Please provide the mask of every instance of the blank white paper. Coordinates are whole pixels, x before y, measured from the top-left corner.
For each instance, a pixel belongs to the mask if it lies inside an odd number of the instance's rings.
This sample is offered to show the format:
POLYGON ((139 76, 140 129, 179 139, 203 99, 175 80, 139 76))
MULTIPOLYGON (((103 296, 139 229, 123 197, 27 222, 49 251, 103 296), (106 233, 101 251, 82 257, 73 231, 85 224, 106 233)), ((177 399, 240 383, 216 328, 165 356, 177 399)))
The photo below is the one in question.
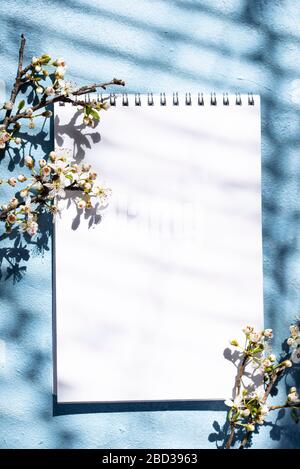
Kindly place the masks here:
POLYGON ((220 95, 216 106, 210 105, 210 96, 204 96, 205 105, 199 106, 194 95, 190 106, 184 104, 184 96, 179 96, 179 106, 172 105, 172 96, 167 96, 167 106, 159 105, 159 96, 154 96, 154 106, 147 106, 147 96, 141 96, 142 106, 134 106, 134 95, 129 95, 129 106, 122 106, 122 98, 118 96, 116 106, 102 112, 100 124, 94 129, 82 126, 82 116, 73 105, 55 106, 55 128, 56 146, 67 148, 76 161, 90 163, 100 176, 100 180, 112 189, 112 196, 108 207, 102 211, 101 221, 90 218, 88 211, 81 214, 72 202, 56 223, 55 243, 56 297, 56 369, 55 390, 59 402, 92 402, 221 399, 231 396, 236 368, 222 355, 231 338, 239 338, 241 328, 248 324, 263 328, 263 292, 262 269, 260 124, 260 100, 254 95, 255 106, 248 105, 247 97, 242 95, 242 105, 235 105, 235 97, 230 96, 230 106, 224 106, 220 95))

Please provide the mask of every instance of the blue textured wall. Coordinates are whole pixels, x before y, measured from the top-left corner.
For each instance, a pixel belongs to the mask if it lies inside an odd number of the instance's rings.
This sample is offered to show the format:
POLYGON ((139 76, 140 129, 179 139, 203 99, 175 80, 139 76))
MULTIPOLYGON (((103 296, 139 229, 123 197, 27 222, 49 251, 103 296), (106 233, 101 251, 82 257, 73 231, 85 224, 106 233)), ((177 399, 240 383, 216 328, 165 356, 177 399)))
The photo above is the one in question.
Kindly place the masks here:
MULTIPOLYGON (((20 32, 25 32, 28 43, 26 58, 45 52, 65 57, 70 65, 69 77, 78 83, 116 76, 126 80, 129 91, 220 91, 253 91, 261 94, 263 111, 263 206, 265 311, 266 325, 276 330, 275 348, 279 352, 289 324, 300 311, 300 203, 299 196, 300 174, 300 113, 292 92, 300 75, 300 2, 293 0, 126 0, 101 0, 7 0, 1 3, 0 27, 1 75, 9 88, 14 77, 20 32)), ((6 343, 6 362, 0 366, 0 447, 60 448, 67 447, 174 447, 214 448, 218 442, 218 428, 225 424, 225 411, 214 409, 214 403, 199 404, 198 410, 138 412, 104 412, 101 408, 80 409, 86 413, 53 416, 52 388, 51 250, 46 233, 39 243, 1 237, 1 257, 2 261, 0 338, 6 343)), ((253 447, 300 447, 300 429, 291 423, 288 415, 273 419, 254 436, 253 447)), ((43 138, 46 152, 52 145, 47 126, 39 128, 31 139, 32 153, 36 156, 41 152, 35 146, 43 138)), ((10 174, 20 155, 12 152, 0 165, 2 175, 10 174)), ((276 401, 283 397, 286 385, 291 385, 297 377, 294 372, 281 385, 276 401)))

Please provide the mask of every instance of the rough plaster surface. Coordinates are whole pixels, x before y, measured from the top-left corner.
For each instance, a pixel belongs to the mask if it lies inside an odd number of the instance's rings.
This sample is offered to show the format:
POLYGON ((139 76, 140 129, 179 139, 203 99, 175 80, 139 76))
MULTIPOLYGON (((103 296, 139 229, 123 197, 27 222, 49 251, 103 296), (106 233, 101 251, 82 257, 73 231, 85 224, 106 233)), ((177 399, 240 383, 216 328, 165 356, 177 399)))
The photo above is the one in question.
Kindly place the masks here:
MULTIPOLYGON (((44 52, 65 57, 70 65, 69 77, 78 83, 116 76, 126 80, 129 91, 236 91, 261 93, 263 122, 262 126, 264 267, 265 322, 276 331, 275 348, 278 353, 290 323, 299 312, 300 294, 300 202, 299 198, 300 146, 299 105, 295 101, 300 73, 300 3, 293 0, 272 1, 258 0, 113 0, 109 2, 97 0, 9 0, 1 3, 0 30, 1 77, 9 87, 15 74, 17 50, 21 31, 26 34, 28 42, 26 58, 44 52)), ((133 408, 120 412, 115 409, 86 407, 57 409, 52 400, 52 331, 51 243, 42 250, 33 242, 23 239, 21 252, 19 241, 3 239, 0 248, 2 262, 0 334, 2 355, 0 361, 0 448, 130 447, 213 448, 218 444, 218 428, 225 424, 225 411, 216 409, 214 403, 201 403, 196 410, 170 410, 137 411, 133 408), (18 266, 25 268, 22 279, 18 275, 18 267, 11 267, 17 254, 18 266)), ((275 415, 253 440, 253 448, 300 447, 300 427, 294 427, 287 415, 277 420, 275 415)), ((32 155, 43 155, 35 146, 44 135, 43 149, 48 152, 53 143, 49 127, 37 128, 31 140, 32 155)), ((1 175, 11 174, 19 156, 13 153, 1 162, 1 175)), ((299 377, 295 371, 281 386, 274 402, 282 400, 287 385, 292 385, 299 377)), ((0 92, 3 96, 4 82, 0 82, 0 92)), ((6 191, 2 190, 0 199, 5 198, 6 191)))

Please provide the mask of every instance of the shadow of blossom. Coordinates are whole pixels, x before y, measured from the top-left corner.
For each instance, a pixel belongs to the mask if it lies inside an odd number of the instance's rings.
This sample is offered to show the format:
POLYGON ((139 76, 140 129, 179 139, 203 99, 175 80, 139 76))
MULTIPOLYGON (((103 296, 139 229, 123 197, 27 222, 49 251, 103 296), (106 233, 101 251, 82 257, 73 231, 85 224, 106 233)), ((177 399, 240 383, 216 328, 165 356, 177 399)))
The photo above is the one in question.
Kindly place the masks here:
MULTIPOLYGON (((23 241, 19 232, 14 239, 13 247, 0 248, 0 281, 5 274, 5 280, 12 279, 14 284, 15 283, 21 280, 27 269, 26 265, 21 265, 25 262, 29 260, 30 255, 29 250, 27 246, 23 241)), ((3 236, 1 236, 0 240, 3 240, 3 236)))
MULTIPOLYGON (((101 136, 99 132, 88 132, 86 126, 82 122, 82 111, 76 111, 71 120, 66 124, 61 124, 58 115, 56 115, 54 120, 55 132, 55 137, 57 145, 62 147, 64 142, 64 138, 65 136, 69 137, 72 141, 73 147, 73 152, 72 157, 78 164, 82 161, 85 155, 85 148, 91 148, 92 144, 100 143, 101 139, 101 136), (85 131, 83 134, 83 129, 85 131)), ((99 121, 96 121, 95 127, 99 126, 99 121)))
MULTIPOLYGON (((229 437, 230 431, 230 425, 228 421, 221 427, 217 421, 214 421, 212 425, 215 432, 209 434, 208 439, 211 443, 215 443, 216 449, 225 449, 227 441, 229 437)), ((238 448, 245 435, 245 431, 241 428, 237 428, 235 434, 232 447, 238 448)), ((252 446, 253 433, 251 435, 248 442, 246 447, 249 448, 252 446)), ((254 433, 259 433, 257 429, 254 433)))

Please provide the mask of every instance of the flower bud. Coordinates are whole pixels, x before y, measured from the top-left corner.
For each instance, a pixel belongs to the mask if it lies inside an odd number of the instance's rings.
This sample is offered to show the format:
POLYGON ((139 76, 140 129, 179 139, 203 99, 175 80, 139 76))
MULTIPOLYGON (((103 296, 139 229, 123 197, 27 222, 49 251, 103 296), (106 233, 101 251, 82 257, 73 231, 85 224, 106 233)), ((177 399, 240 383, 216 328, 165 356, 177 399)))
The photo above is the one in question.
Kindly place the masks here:
POLYGON ((263 334, 264 334, 265 337, 271 338, 273 337, 273 333, 272 329, 265 329, 263 334))
POLYGON ((66 66, 66 62, 65 59, 61 58, 58 58, 56 61, 57 66, 61 66, 64 67, 66 66))
POLYGON ((35 128, 35 124, 33 119, 30 119, 29 123, 29 127, 30 129, 34 129, 35 128))
POLYGON ((31 61, 32 65, 36 65, 38 62, 38 58, 34 56, 34 58, 33 56, 31 61))
POLYGON ((90 164, 85 163, 83 164, 82 165, 82 171, 84 172, 88 172, 90 170, 91 166, 90 164))
POLYGON ((110 108, 110 105, 108 101, 106 101, 102 103, 101 106, 104 110, 106 110, 110 108))
POLYGON ((81 199, 81 201, 80 199, 77 203, 77 207, 80 209, 84 209, 86 207, 86 203, 85 201, 81 199))
POLYGON ((281 365, 287 367, 287 368, 292 367, 292 362, 290 360, 287 360, 283 361, 281 365))
POLYGON ((84 124, 89 126, 91 124, 92 120, 90 117, 86 116, 83 118, 83 122, 84 124))
POLYGON ((11 224, 15 223, 17 219, 16 215, 11 213, 11 214, 8 215, 6 219, 7 222, 11 224))
POLYGON ((3 107, 7 110, 12 110, 13 106, 13 103, 9 101, 3 104, 5 105, 3 107))
POLYGON ((32 157, 30 156, 26 156, 24 159, 25 165, 30 169, 32 169, 34 166, 34 161, 32 157))
POLYGON ((84 189, 88 191, 91 190, 92 186, 90 183, 85 183, 84 185, 84 189))
POLYGON ((25 112, 27 116, 31 116, 33 113, 33 112, 32 108, 27 108, 29 109, 25 110, 25 112))
POLYGON ((20 191, 20 195, 22 198, 26 198, 28 195, 28 189, 24 189, 20 191))
POLYGON ((16 208, 18 206, 19 202, 17 198, 15 197, 13 197, 10 201, 9 203, 9 207, 14 208, 16 208))
POLYGON ((234 339, 230 341, 230 344, 233 346, 238 346, 239 345, 237 340, 235 339, 234 339))
POLYGON ((46 110, 48 111, 44 111, 42 114, 42 116, 46 117, 50 118, 48 117, 52 117, 53 114, 52 111, 46 110))
POLYGON ((62 79, 64 76, 65 72, 65 68, 62 66, 58 66, 56 69, 55 73, 55 77, 58 79, 62 79))
POLYGON ((247 334, 251 334, 249 333, 253 332, 254 328, 251 326, 247 325, 243 330, 244 333, 247 334))
POLYGON ((89 175, 90 179, 95 180, 97 177, 97 173, 95 172, 91 172, 89 175))
POLYGON ((36 91, 38 94, 42 94, 44 90, 43 87, 39 86, 36 87, 36 91))
POLYGON ((247 431, 252 432, 255 430, 255 426, 252 424, 247 424, 246 426, 245 424, 245 429, 246 427, 247 431))
POLYGON ((19 182, 24 182, 28 179, 22 174, 19 174, 17 178, 19 182))
POLYGON ((57 157, 55 152, 53 151, 52 150, 49 154, 49 157, 52 162, 56 162, 55 161, 57 157))
POLYGON ((40 65, 36 65, 35 68, 35 70, 38 74, 42 69, 42 67, 40 65))
POLYGON ((276 358, 275 354, 270 354, 269 357, 268 357, 271 362, 275 362, 276 358))
POLYGON ((42 171, 43 175, 48 176, 51 172, 51 168, 48 166, 44 166, 42 169, 42 171))
POLYGON ((297 337, 297 336, 299 333, 299 329, 297 325, 291 325, 290 328, 290 330, 292 337, 297 337))
POLYGON ((17 145, 21 144, 22 141, 21 138, 17 137, 16 139, 15 137, 15 142, 17 145))
POLYGON ((45 166, 46 166, 47 163, 45 159, 40 159, 39 162, 39 164, 41 168, 45 166))
POLYGON ((15 187, 17 183, 17 180, 16 179, 12 177, 13 178, 9 178, 8 180, 8 184, 12 186, 13 187, 15 187))

